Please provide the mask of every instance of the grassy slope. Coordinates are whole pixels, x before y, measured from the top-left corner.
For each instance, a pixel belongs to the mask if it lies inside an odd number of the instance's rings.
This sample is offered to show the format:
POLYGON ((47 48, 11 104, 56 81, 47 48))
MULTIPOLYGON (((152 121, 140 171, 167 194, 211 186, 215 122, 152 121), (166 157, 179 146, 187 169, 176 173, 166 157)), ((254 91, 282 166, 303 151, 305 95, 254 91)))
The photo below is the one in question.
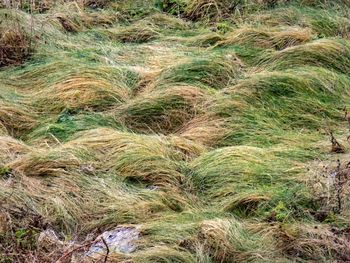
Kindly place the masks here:
POLYGON ((343 198, 343 210, 335 212, 332 196, 324 202, 322 188, 315 190, 315 180, 309 185, 309 169, 316 170, 314 161, 329 163, 336 158, 347 160, 343 153, 335 157, 329 153, 331 144, 325 131, 333 130, 341 140, 347 137, 347 123, 344 113, 349 106, 350 68, 350 10, 348 1, 336 1, 330 6, 308 1, 271 6, 255 3, 239 5, 233 11, 212 1, 183 1, 179 6, 171 4, 160 6, 166 12, 160 12, 152 1, 121 1, 97 10, 71 3, 60 4, 41 14, 36 12, 32 18, 22 11, 0 9, 0 18, 8 27, 19 26, 34 36, 35 52, 25 64, 0 68, 0 262, 47 261, 60 257, 65 250, 59 243, 45 248, 36 239, 44 229, 54 229, 61 240, 83 242, 90 232, 94 235, 120 225, 139 225, 142 232, 139 249, 130 255, 110 254, 109 262, 242 262, 348 261, 350 250, 347 228, 349 224, 347 200, 343 198))

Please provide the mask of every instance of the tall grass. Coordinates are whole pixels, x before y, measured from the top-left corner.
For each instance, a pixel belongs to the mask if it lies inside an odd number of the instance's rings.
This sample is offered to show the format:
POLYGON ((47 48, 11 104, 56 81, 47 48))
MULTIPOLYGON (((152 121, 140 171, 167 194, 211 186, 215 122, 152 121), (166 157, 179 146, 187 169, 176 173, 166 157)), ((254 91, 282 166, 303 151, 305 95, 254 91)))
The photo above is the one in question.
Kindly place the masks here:
POLYGON ((33 1, 16 6, 7 1, 8 6, 0 11, 0 262, 139 262, 198 262, 202 263, 237 262, 349 262, 349 198, 339 198, 341 209, 335 210, 325 201, 349 194, 347 159, 349 127, 350 48, 349 39, 349 0, 325 1, 318 0, 296 1, 226 1, 206 0, 128 1, 85 0, 81 1, 33 1), (137 249, 130 253, 123 253, 110 245, 92 259, 87 256, 92 244, 100 243, 99 234, 116 229, 136 229, 140 232, 133 246, 137 249), (342 147, 342 153, 332 151, 336 140, 342 147), (328 163, 338 159, 338 170, 328 163), (324 166, 327 172, 319 173, 319 166, 324 166))

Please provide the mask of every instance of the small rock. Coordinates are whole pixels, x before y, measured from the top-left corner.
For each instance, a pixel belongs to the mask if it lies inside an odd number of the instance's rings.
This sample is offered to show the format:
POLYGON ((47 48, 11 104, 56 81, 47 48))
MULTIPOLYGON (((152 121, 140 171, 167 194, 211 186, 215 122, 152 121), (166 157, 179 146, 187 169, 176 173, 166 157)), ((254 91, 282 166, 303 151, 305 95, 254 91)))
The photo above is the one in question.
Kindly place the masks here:
POLYGON ((117 227, 115 230, 107 231, 100 235, 96 240, 98 242, 91 246, 89 251, 84 255, 90 257, 94 257, 94 255, 99 255, 104 254, 107 250, 106 246, 101 238, 103 238, 108 246, 109 251, 112 252, 124 253, 128 254, 134 252, 137 247, 135 243, 139 239, 140 235, 140 231, 135 227, 117 227))
POLYGON ((146 187, 147 189, 151 191, 155 191, 159 189, 159 187, 158 186, 150 185, 146 187))
POLYGON ((90 164, 83 164, 82 166, 81 164, 80 170, 84 173, 90 175, 94 175, 95 173, 95 168, 90 164))

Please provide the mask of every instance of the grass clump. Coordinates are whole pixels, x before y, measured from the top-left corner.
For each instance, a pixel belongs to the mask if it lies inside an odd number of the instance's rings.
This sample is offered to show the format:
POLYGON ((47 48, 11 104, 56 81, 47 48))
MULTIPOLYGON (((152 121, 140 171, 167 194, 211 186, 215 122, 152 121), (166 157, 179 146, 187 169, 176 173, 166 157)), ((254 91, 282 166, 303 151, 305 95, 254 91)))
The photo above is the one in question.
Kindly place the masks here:
POLYGON ((195 46, 205 47, 209 47, 214 46, 219 42, 219 43, 225 39, 223 35, 215 32, 210 32, 212 33, 202 34, 198 36, 195 36, 191 39, 189 40, 189 44, 195 46))
POLYGON ((190 163, 191 177, 194 186, 201 195, 208 202, 216 209, 242 216, 251 215, 259 217, 264 217, 274 215, 274 208, 281 202, 285 202, 287 197, 282 185, 288 185, 290 194, 295 197, 293 202, 289 201, 284 213, 283 219, 288 220, 299 216, 309 209, 310 203, 310 199, 304 186, 299 186, 296 178, 302 171, 296 162, 291 161, 287 163, 276 154, 276 151, 253 147, 245 146, 234 146, 230 147, 224 147, 204 154, 190 163))
POLYGON ((11 13, 5 11, 1 11, 0 16, 3 20, 0 24, 0 68, 3 67, 13 65, 18 65, 24 63, 30 56, 34 50, 34 42, 33 37, 30 32, 26 30, 25 25, 22 24, 23 22, 11 13))
POLYGON ((179 18, 174 17, 166 14, 160 13, 156 13, 144 19, 145 21, 158 27, 162 29, 181 30, 182 30, 186 29, 190 27, 189 23, 179 18))
POLYGON ((183 175, 177 171, 177 162, 183 158, 180 152, 174 151, 165 144, 159 136, 136 135, 114 131, 110 129, 103 129, 101 128, 81 133, 80 137, 67 143, 65 147, 74 150, 79 149, 83 152, 90 153, 94 153, 93 158, 105 162, 103 170, 116 173, 123 178, 133 180, 144 182, 153 185, 166 186, 170 184, 177 185, 183 181, 183 175), (142 163, 142 169, 139 168, 142 163))
POLYGON ((271 239, 260 236, 251 232, 241 223, 234 219, 229 220, 207 220, 202 223, 197 238, 196 246, 202 247, 203 251, 215 262, 231 262, 236 260, 240 262, 247 262, 257 260, 267 261, 272 260, 279 253, 267 253, 266 247, 268 247, 270 251, 274 248, 273 240, 271 239))
POLYGON ((3 150, 0 155, 0 164, 7 167, 9 167, 5 165, 16 159, 29 152, 31 148, 27 145, 26 145, 22 142, 10 136, 4 135, 6 136, 1 136, 1 139, 0 144, 3 150))
POLYGON ((238 77, 241 70, 241 65, 239 60, 233 55, 225 57, 219 57, 195 59, 186 63, 180 64, 165 70, 161 73, 155 84, 156 86, 181 85, 187 84, 196 86, 216 89, 220 89, 225 87, 234 81, 235 78, 238 77))
POLYGON ((74 110, 79 109, 96 109, 117 104, 118 104, 126 99, 129 92, 121 87, 116 87, 106 81, 93 79, 87 76, 70 76, 69 78, 43 90, 38 92, 35 96, 35 104, 42 107, 43 111, 59 112, 65 109, 70 109, 74 110))
POLYGON ((34 114, 29 114, 29 109, 20 105, 15 105, 11 103, 7 102, 0 102, 0 125, 5 128, 6 132, 11 135, 15 137, 19 137, 23 135, 33 129, 38 123, 36 119, 34 114))
POLYGON ((195 20, 202 18, 213 19, 223 16, 223 14, 230 11, 230 6, 231 8, 229 1, 204 0, 191 0, 193 1, 189 1, 185 11, 187 16, 192 19, 195 20))
POLYGON ((108 5, 107 1, 102 0, 98 0, 94 1, 86 0, 86 4, 84 3, 73 1, 66 2, 58 5, 54 5, 49 11, 45 20, 43 21, 49 21, 54 28, 58 29, 64 33, 77 33, 82 32, 93 27, 109 27, 119 20, 119 16, 108 11, 101 10, 98 12, 92 10, 86 9, 87 5, 91 4, 92 8, 101 8, 98 6, 104 4, 108 5))
POLYGON ((117 113, 117 117, 122 119, 126 126, 136 131, 143 132, 159 132, 167 134, 168 133, 174 132, 178 129, 187 121, 195 116, 205 98, 205 93, 197 88, 189 86, 181 86, 170 88, 149 94, 131 101, 120 108, 117 113))
POLYGON ((119 41, 125 43, 139 43, 148 42, 154 40, 158 37, 160 33, 158 31, 156 27, 151 24, 147 25, 143 24, 133 24, 128 27, 124 27, 119 29, 109 29, 106 31, 108 36, 112 40, 119 41))
POLYGON ((348 42, 340 40, 322 39, 307 44, 288 48, 274 54, 262 62, 270 69, 283 69, 305 65, 323 67, 331 70, 335 70, 341 73, 346 73, 349 71, 350 59, 350 47, 348 42))
POLYGON ((286 29, 273 31, 264 29, 246 28, 242 28, 233 32, 226 36, 224 40, 219 42, 218 45, 223 46, 235 44, 243 44, 257 46, 264 48, 274 48, 278 50, 308 42, 312 40, 312 35, 310 31, 306 29, 296 28, 286 29))
MULTIPOLYGON (((239 146, 233 147, 224 148, 210 152, 193 161, 192 165, 193 169, 193 180, 197 188, 205 194, 211 197, 229 196, 239 192, 252 185, 253 188, 258 187, 259 183, 264 183, 265 180, 269 181, 273 175, 278 176, 277 166, 275 171, 267 169, 267 164, 261 159, 266 153, 262 149, 250 147, 239 146), (225 173, 222 173, 222 167, 225 167, 225 173)), ((273 155, 268 157, 272 160, 274 157, 273 155)))
MULTIPOLYGON (((253 23, 259 25, 263 24, 267 26, 293 26, 307 27, 309 28, 320 37, 340 37, 347 38, 349 34, 349 19, 341 12, 336 12, 330 6, 326 6, 322 9, 316 9, 307 7, 293 6, 286 7, 282 7, 275 9, 269 10, 259 13, 248 15, 247 22, 255 21, 253 23)), ((341 5, 338 9, 342 9, 341 5)), ((326 5, 330 3, 329 1, 326 5)))
POLYGON ((236 86, 231 88, 231 92, 241 92, 247 96, 247 102, 251 104, 257 103, 256 106, 260 108, 260 113, 265 112, 264 105, 270 104, 274 110, 273 112, 267 108, 266 116, 271 119, 281 121, 280 125, 286 124, 290 127, 307 127, 311 128, 316 127, 321 128, 324 124, 326 120, 341 120, 343 114, 342 110, 347 104, 342 95, 346 96, 347 92, 346 90, 349 80, 346 76, 323 69, 309 67, 307 68, 301 68, 287 71, 265 72, 260 73, 249 79, 240 81, 236 86), (330 107, 332 103, 337 103, 337 107, 330 107))
POLYGON ((220 144, 220 141, 226 136, 228 132, 227 127, 228 129, 228 124, 225 119, 215 115, 216 114, 202 114, 204 115, 199 115, 195 117, 181 127, 181 128, 178 132, 179 135, 185 138, 196 141, 208 146, 214 146, 220 144))
POLYGON ((31 133, 26 136, 27 139, 31 141, 36 141, 43 140, 44 138, 50 141, 66 141, 72 136, 79 132, 91 129, 95 129, 101 127, 110 127, 124 129, 112 117, 108 116, 98 113, 82 112, 82 113, 66 110, 58 116, 55 121, 49 120, 47 121, 48 123, 34 129, 31 133))

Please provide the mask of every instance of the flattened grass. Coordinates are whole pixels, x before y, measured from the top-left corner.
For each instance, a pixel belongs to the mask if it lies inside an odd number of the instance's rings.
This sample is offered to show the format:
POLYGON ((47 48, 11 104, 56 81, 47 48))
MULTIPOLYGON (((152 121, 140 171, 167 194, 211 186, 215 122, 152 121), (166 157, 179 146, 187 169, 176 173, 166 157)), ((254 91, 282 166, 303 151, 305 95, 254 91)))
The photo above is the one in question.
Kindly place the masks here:
POLYGON ((177 85, 184 85, 188 84, 203 87, 207 87, 215 89, 221 89, 232 83, 235 78, 239 76, 242 66, 235 56, 231 55, 227 55, 227 57, 217 56, 205 58, 193 59, 192 61, 174 66, 164 70, 156 82, 156 86, 177 85))
POLYGON ((335 39, 322 39, 303 45, 287 48, 274 54, 262 62, 268 69, 286 69, 305 65, 322 67, 340 72, 345 74, 349 72, 350 62, 350 45, 348 41, 335 39))
POLYGON ((121 87, 116 87, 110 83, 102 80, 98 80, 87 77, 81 76, 73 76, 48 88, 42 90, 35 94, 34 95, 34 103, 38 108, 42 108, 42 111, 56 112, 60 112, 65 109, 70 109, 74 110, 79 109, 100 109, 118 104, 125 100, 128 96, 128 90, 124 89, 121 87))
POLYGON ((349 249, 347 213, 349 205, 345 203, 343 215, 325 210, 304 181, 309 161, 326 158, 331 145, 323 130, 332 130, 347 149, 346 139, 349 103, 350 65, 349 28, 346 1, 236 1, 188 0, 182 1, 161 1, 157 10, 152 1, 121 1, 108 4, 104 1, 88 1, 84 4, 59 3, 43 13, 28 14, 18 10, 1 10, 0 19, 10 14, 8 22, 17 21, 23 32, 35 34, 36 52, 21 66, 4 67, 0 73, 0 254, 15 262, 36 257, 36 262, 47 262, 43 246, 35 237, 48 229, 55 231, 59 240, 50 245, 51 262, 72 250, 72 244, 82 248, 72 252, 77 262, 87 260, 84 243, 94 239, 101 233, 121 226, 136 227, 141 230, 136 251, 129 254, 109 252, 107 262, 252 262, 339 261, 348 260, 349 249))
POLYGON ((218 46, 223 46, 235 44, 254 45, 264 48, 274 48, 280 50, 288 47, 297 45, 305 43, 311 41, 313 37, 310 30, 306 29, 298 28, 286 28, 274 30, 269 29, 265 29, 247 28, 243 27, 227 35, 223 41, 218 42, 218 46))
POLYGON ((194 117, 201 109, 201 105, 205 98, 205 93, 197 88, 189 86, 180 86, 158 91, 138 98, 126 104, 119 109, 117 109, 117 117, 122 119, 126 126, 136 131, 142 132, 160 132, 165 134, 173 132, 180 128, 184 123, 194 117))

